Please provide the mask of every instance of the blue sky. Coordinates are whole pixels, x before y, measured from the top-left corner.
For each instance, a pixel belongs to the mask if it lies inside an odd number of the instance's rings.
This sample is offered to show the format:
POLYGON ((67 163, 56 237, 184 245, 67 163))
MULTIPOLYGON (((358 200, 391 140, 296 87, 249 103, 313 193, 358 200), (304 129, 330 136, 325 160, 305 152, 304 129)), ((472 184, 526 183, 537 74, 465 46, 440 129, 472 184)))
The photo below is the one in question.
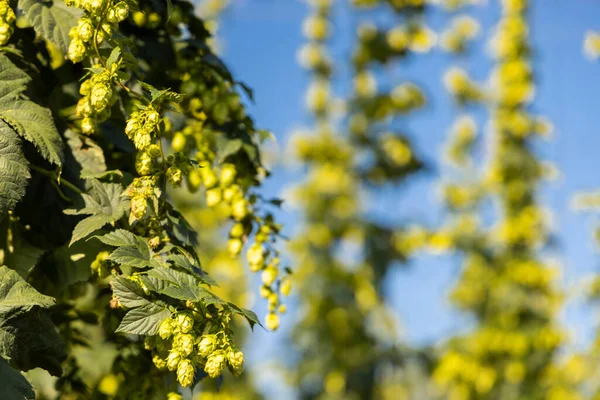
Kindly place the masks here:
MULTIPOLYGON (((600 147, 599 123, 600 85, 600 66, 582 56, 582 43, 586 30, 600 29, 600 0, 534 0, 532 9, 531 32, 535 53, 534 68, 538 84, 532 109, 550 119, 555 128, 552 140, 538 142, 539 155, 556 163, 562 173, 559 179, 544 186, 541 199, 553 212, 558 244, 551 252, 562 261, 564 288, 575 293, 582 278, 597 270, 600 260, 592 242, 593 216, 574 213, 569 206, 573 193, 599 187, 600 147)), ((310 77, 297 64, 296 51, 305 41, 301 34, 301 24, 308 11, 306 3, 300 0, 232 0, 232 6, 222 17, 220 36, 224 41, 223 55, 235 76, 254 88, 256 104, 249 107, 259 126, 272 130, 277 138, 280 155, 292 131, 303 126, 310 126, 310 116, 304 108, 304 93, 310 77)), ((445 70, 456 60, 438 50, 429 55, 421 56, 391 75, 398 83, 406 79, 414 80, 425 89, 430 103, 425 110, 403 122, 403 126, 412 138, 420 154, 432 163, 432 173, 412 181, 399 197, 389 193, 373 198, 372 215, 433 224, 443 221, 443 213, 435 193, 439 165, 435 165, 450 126, 457 114, 442 86, 441 78, 445 70)), ((398 268, 390 274, 387 284, 389 301, 402 321, 404 338, 414 344, 432 343, 464 327, 469 322, 448 305, 445 299, 460 265, 458 258, 421 256, 411 262, 408 268, 398 268)), ((489 0, 487 5, 469 8, 469 12, 483 24, 484 34, 475 45, 476 56, 462 60, 460 65, 469 70, 476 79, 485 80, 489 71, 490 61, 484 46, 498 17, 497 1, 489 0)), ((579 300, 569 302, 563 314, 563 323, 575 334, 573 346, 582 346, 592 336, 597 313, 579 300)), ((331 47, 337 59, 348 60, 353 36, 353 18, 345 7, 346 1, 339 2, 334 17, 335 32, 331 47)), ((272 178, 264 190, 271 196, 281 195, 301 174, 275 164, 272 178)), ((427 18, 428 24, 437 30, 447 24, 449 15, 435 9, 427 18)), ((279 216, 291 234, 298 217, 288 207, 279 216)), ((283 339, 285 329, 279 334, 256 333, 253 339, 259 342, 283 339)), ((340 89, 348 86, 347 71, 341 70, 337 85, 340 89)), ((290 326, 292 317, 287 317, 282 324, 290 326)))

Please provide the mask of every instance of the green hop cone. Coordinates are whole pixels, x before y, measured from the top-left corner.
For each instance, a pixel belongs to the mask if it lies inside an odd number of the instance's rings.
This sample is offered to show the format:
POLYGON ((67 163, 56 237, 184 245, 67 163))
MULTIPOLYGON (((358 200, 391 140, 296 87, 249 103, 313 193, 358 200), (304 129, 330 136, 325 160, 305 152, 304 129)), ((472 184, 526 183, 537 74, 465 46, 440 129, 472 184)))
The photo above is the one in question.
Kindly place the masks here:
POLYGON ((244 366, 244 356, 243 352, 235 348, 231 348, 227 354, 227 359, 231 371, 235 376, 239 376, 243 372, 244 366))
POLYGON ((138 118, 137 119, 137 115, 135 112, 131 114, 131 117, 127 122, 125 130, 126 135, 131 139, 134 137, 136 132, 140 129, 141 129, 141 125, 138 118))
POLYGON ((177 351, 176 350, 172 350, 169 354, 166 360, 166 364, 167 368, 171 371, 175 371, 178 367, 179 364, 182 359, 182 355, 177 351))
POLYGON ((157 125, 160 121, 160 115, 157 111, 153 110, 147 112, 146 118, 147 122, 153 125, 157 125))
POLYGON ((90 135, 96 132, 97 128, 96 120, 90 117, 86 117, 82 119, 81 124, 81 131, 86 135, 90 135))
POLYGON ((73 38, 70 43, 68 50, 68 58, 74 63, 82 62, 85 57, 86 51, 87 50, 84 42, 79 38, 73 38))
POLYGON ((167 362, 163 358, 158 355, 154 355, 152 359, 152 360, 154 364, 159 370, 163 370, 167 369, 167 362))
POLYGON ((92 21, 88 18, 81 18, 78 23, 77 28, 77 34, 81 40, 85 42, 89 42, 93 37, 94 28, 93 27, 92 21))
POLYGON ((193 352, 195 339, 194 335, 188 334, 179 334, 174 337, 173 343, 173 347, 183 355, 188 356, 193 352))
POLYGON ((93 111, 89 101, 89 97, 85 96, 79 100, 76 108, 76 112, 78 116, 89 117, 93 115, 93 111))
POLYGON ((159 327, 159 331, 158 332, 159 336, 163 339, 166 339, 170 337, 174 332, 175 327, 174 322, 170 317, 164 320, 163 320, 159 327))
POLYGON ((229 186, 233 183, 236 176, 237 171, 235 165, 233 164, 224 164, 221 170, 220 181, 221 179, 221 184, 224 186, 229 186))
POLYGON ((225 367, 226 363, 226 359, 225 355, 223 351, 216 351, 211 354, 208 358, 205 365, 204 370, 211 378, 216 378, 221 374, 225 367))
POLYGON ((199 353, 201 357, 206 358, 215 350, 216 346, 216 336, 214 335, 203 335, 198 346, 199 353))
POLYGON ((141 152, 137 153, 136 158, 136 169, 139 175, 150 175, 154 170, 154 165, 152 157, 147 150, 146 152, 141 152))
POLYGON ((190 386, 193 382, 195 373, 195 368, 190 360, 184 359, 179 364, 177 368, 177 379, 179 383, 180 383, 182 387, 186 387, 190 386))
POLYGON ((182 396, 178 393, 174 392, 171 392, 167 394, 167 400, 182 400, 182 396))
POLYGON ((183 174, 181 169, 176 166, 172 166, 168 168, 166 175, 172 185, 178 187, 181 183, 183 178, 183 174))
POLYGON ((194 324, 194 320, 192 314, 188 312, 184 312, 177 315, 176 321, 177 325, 182 333, 186 334, 192 331, 194 324))
POLYGON ((150 146, 151 145, 152 137, 149 131, 148 131, 143 128, 136 131, 133 137, 134 146, 139 150, 144 150, 150 146))
POLYGON ((91 91, 90 98, 90 103, 92 107, 96 112, 100 112, 108 106, 113 93, 112 94, 112 89, 109 85, 100 83, 93 86, 91 91))
POLYGON ((126 2, 121 1, 110 8, 107 13, 107 20, 111 23, 118 23, 124 21, 128 17, 129 13, 129 7, 126 2))

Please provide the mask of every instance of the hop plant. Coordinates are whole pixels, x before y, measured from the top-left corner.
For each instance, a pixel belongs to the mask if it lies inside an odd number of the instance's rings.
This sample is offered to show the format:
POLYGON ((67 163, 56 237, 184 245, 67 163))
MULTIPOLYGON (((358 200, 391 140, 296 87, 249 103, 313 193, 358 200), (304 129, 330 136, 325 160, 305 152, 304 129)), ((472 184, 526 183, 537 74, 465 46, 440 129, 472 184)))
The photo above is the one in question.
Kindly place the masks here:
POLYGON ((177 334, 173 339, 173 349, 179 352, 182 356, 186 357, 192 354, 194 349, 195 339, 194 335, 190 334, 177 334))
MULTIPOLYGON (((177 380, 181 385, 182 387, 186 387, 191 386, 194 380, 195 368, 192 362, 187 359, 183 359, 185 360, 180 361, 177 367, 177 380)), ((213 376, 209 374, 213 378, 219 375, 218 374, 213 376)))
POLYGON ((185 334, 191 332, 194 326, 194 319, 191 313, 187 312, 185 312, 177 315, 176 319, 176 323, 180 331, 185 334))
POLYGON ((231 348, 227 353, 227 359, 229 366, 231 370, 234 375, 239 376, 243 372, 244 364, 244 354, 239 349, 231 348))
MULTIPOLYGON (((177 370, 179 365, 182 360, 183 356, 182 355, 179 351, 175 350, 171 350, 166 360, 166 365, 169 370, 169 371, 173 371, 177 370)), ((179 377, 178 375, 178 379, 179 381, 179 377)))
POLYGON ((217 339, 215 335, 203 335, 198 345, 199 354, 204 358, 206 358, 215 351, 217 342, 216 344, 217 339))
POLYGON ((215 378, 221 374, 225 367, 226 363, 226 357, 224 351, 219 350, 210 354, 210 355, 207 359, 204 370, 211 378, 215 378))

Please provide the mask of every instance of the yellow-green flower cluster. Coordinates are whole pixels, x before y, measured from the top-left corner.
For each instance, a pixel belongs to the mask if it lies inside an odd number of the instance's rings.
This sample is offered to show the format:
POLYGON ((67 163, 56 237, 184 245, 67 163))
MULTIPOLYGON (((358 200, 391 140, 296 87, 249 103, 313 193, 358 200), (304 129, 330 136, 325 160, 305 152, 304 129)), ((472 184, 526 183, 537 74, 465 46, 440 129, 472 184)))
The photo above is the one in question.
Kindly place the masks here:
POLYGON ((154 140, 161 121, 161 116, 157 110, 151 106, 132 112, 127 122, 125 130, 126 135, 132 140, 136 148, 141 151, 144 151, 148 149, 154 140))
MULTIPOLYGON (((152 350, 154 364, 160 370, 168 370, 176 373, 177 380, 184 388, 193 384, 197 369, 203 369, 210 378, 217 378, 227 367, 234 375, 238 376, 243 372, 244 364, 244 355, 233 343, 231 330, 223 323, 214 324, 195 311, 181 311, 164 320, 161 324, 157 336, 146 337, 145 346, 148 350, 152 350)), ((224 321, 229 321, 229 317, 225 316, 224 321)))
POLYGON ((460 53, 465 51, 467 43, 477 37, 480 31, 480 27, 478 22, 470 16, 462 15, 454 18, 451 23, 450 27, 442 33, 440 44, 442 48, 446 51, 454 53, 460 53))
POLYGON ((117 79, 117 72, 119 68, 119 63, 114 63, 109 69, 98 65, 93 66, 97 69, 102 71, 95 73, 81 84, 79 91, 82 96, 77 105, 76 112, 79 117, 82 117, 81 124, 81 130, 83 134, 90 135, 96 133, 98 129, 98 124, 109 118, 110 114, 110 107, 115 103, 117 98, 116 93, 113 87, 117 79))
POLYGON ((14 10, 10 6, 9 1, 5 0, 0 0, 0 46, 6 45, 13 33, 14 29, 14 24, 16 17, 14 10))
POLYGON ((110 39, 117 28, 119 23, 125 20, 129 14, 129 6, 127 2, 119 0, 67 0, 66 5, 79 8, 85 10, 85 15, 79 20, 77 25, 73 27, 69 33, 71 40, 68 51, 68 58, 75 63, 80 62, 87 57, 89 51, 93 50, 97 50, 99 45, 105 40, 110 39))

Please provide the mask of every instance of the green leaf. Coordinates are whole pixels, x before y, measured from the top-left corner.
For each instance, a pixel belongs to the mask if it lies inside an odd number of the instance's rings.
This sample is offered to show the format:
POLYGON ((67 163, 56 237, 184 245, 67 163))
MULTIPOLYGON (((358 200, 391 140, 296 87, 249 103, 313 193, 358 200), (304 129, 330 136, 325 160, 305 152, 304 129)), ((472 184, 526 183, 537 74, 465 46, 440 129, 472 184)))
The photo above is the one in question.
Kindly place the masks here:
POLYGON ((176 103, 181 103, 185 97, 183 95, 175 92, 173 92, 167 89, 163 90, 158 90, 153 86, 145 82, 138 81, 141 86, 151 94, 152 102, 163 101, 168 101, 176 103))
POLYGON ((167 4, 167 23, 170 19, 172 14, 173 5, 172 4, 172 0, 166 0, 167 4))
POLYGON ((108 259, 118 264, 123 265, 140 268, 149 267, 160 267, 160 263, 156 260, 152 260, 149 249, 145 251, 137 247, 129 246, 124 246, 118 248, 111 253, 108 259))
POLYGON ((155 268, 147 272, 149 276, 157 278, 170 283, 170 284, 158 292, 176 299, 183 300, 188 300, 202 302, 205 304, 225 304, 222 300, 207 289, 200 287, 198 279, 188 274, 168 268, 160 267, 162 268, 155 268))
POLYGON ((21 149, 21 140, 17 135, 5 122, 0 120, 0 220, 6 215, 9 210, 13 210, 17 204, 24 196, 30 175, 27 161, 25 158, 21 149))
POLYGON ((18 7, 29 21, 38 35, 58 46, 63 54, 67 54, 68 48, 70 41, 69 32, 72 27, 76 25, 79 18, 79 14, 75 8, 69 8, 60 0, 49 1, 31 0, 19 0, 18 7))
POLYGON ((110 69, 112 65, 118 61, 121 55, 121 50, 119 47, 115 47, 111 52, 111 53, 106 62, 108 68, 110 69))
POLYGON ((101 147, 96 144, 91 138, 79 135, 70 129, 65 131, 64 135, 74 157, 81 167, 81 175, 103 174, 106 170, 106 166, 104 154, 101 147))
POLYGON ((0 54, 0 101, 5 100, 13 99, 25 90, 27 85, 32 79, 24 72, 13 64, 7 56, 3 54, 0 54))
POLYGON ((229 156, 238 152, 242 149, 244 142, 240 139, 224 139, 217 142, 218 147, 218 158, 220 162, 224 160, 229 156))
POLYGON ((76 242, 86 237, 97 230, 103 227, 107 224, 113 222, 114 220, 111 216, 103 214, 99 214, 90 216, 80 221, 75 227, 73 231, 72 237, 69 246, 76 242))
POLYGON ((0 385, 0 398, 4 400, 35 400, 35 393, 32 386, 24 376, 17 370, 10 366, 4 358, 0 357, 0 381, 3 385, 0 385))
POLYGON ((0 355, 7 359, 12 365, 24 371, 39 367, 46 369, 52 374, 57 376, 62 373, 61 363, 66 357, 64 346, 50 319, 46 309, 55 304, 55 299, 42 295, 26 282, 14 271, 3 265, 0 269, 0 355))
POLYGON ((162 321, 170 316, 171 312, 164 307, 153 303, 152 303, 130 310, 124 317, 116 331, 117 332, 141 335, 155 335, 158 331, 160 325, 162 321))
POLYGON ((256 314, 252 311, 244 308, 242 308, 233 303, 228 302, 227 305, 236 313, 244 317, 248 322, 251 328, 253 329, 254 325, 257 324, 262 327, 264 328, 256 314))
POLYGON ((264 143, 267 139, 271 141, 276 142, 276 138, 273 134, 273 133, 267 130, 261 129, 262 130, 257 130, 256 132, 258 136, 259 140, 260 143, 264 143))
POLYGON ((62 246, 54 250, 43 258, 39 267, 58 292, 64 290, 74 283, 87 281, 91 274, 90 265, 94 260, 98 252, 102 250, 102 245, 96 242, 92 243, 80 241, 71 246, 62 246))
POLYGON ((148 271, 148 275, 161 279, 170 283, 181 287, 184 286, 197 286, 198 283, 194 277, 186 273, 163 267, 159 267, 148 271))
POLYGON ((139 284, 122 276, 118 276, 111 283, 114 295, 118 298, 120 303, 124 306, 130 308, 138 307, 146 305, 150 303, 144 296, 144 293, 139 284))
POLYGON ((61 138, 56 128, 50 111, 31 101, 18 101, 8 100, 5 98, 0 104, 0 118, 8 124, 22 137, 35 145, 43 157, 50 162, 55 164, 61 166, 64 158, 63 145, 61 138))
POLYGON ((187 257, 182 254, 170 254, 167 256, 167 260, 173 263, 174 266, 184 269, 191 273, 196 277, 200 279, 202 282, 212 286, 218 286, 217 282, 212 279, 209 275, 187 257))
POLYGON ((126 230, 122 229, 118 229, 116 230, 101 236, 93 236, 106 245, 117 247, 124 246, 133 246, 135 247, 141 244, 143 244, 147 246, 145 240, 126 230))
POLYGON ((79 222, 74 230, 70 245, 79 240, 87 236, 96 230, 101 228, 108 223, 116 221, 122 217, 129 206, 129 201, 121 196, 123 189, 121 185, 110 183, 102 183, 96 180, 92 180, 92 188, 88 194, 83 194, 82 197, 85 203, 85 207, 79 211, 71 210, 65 210, 65 213, 72 215, 91 214, 93 215, 79 222))

